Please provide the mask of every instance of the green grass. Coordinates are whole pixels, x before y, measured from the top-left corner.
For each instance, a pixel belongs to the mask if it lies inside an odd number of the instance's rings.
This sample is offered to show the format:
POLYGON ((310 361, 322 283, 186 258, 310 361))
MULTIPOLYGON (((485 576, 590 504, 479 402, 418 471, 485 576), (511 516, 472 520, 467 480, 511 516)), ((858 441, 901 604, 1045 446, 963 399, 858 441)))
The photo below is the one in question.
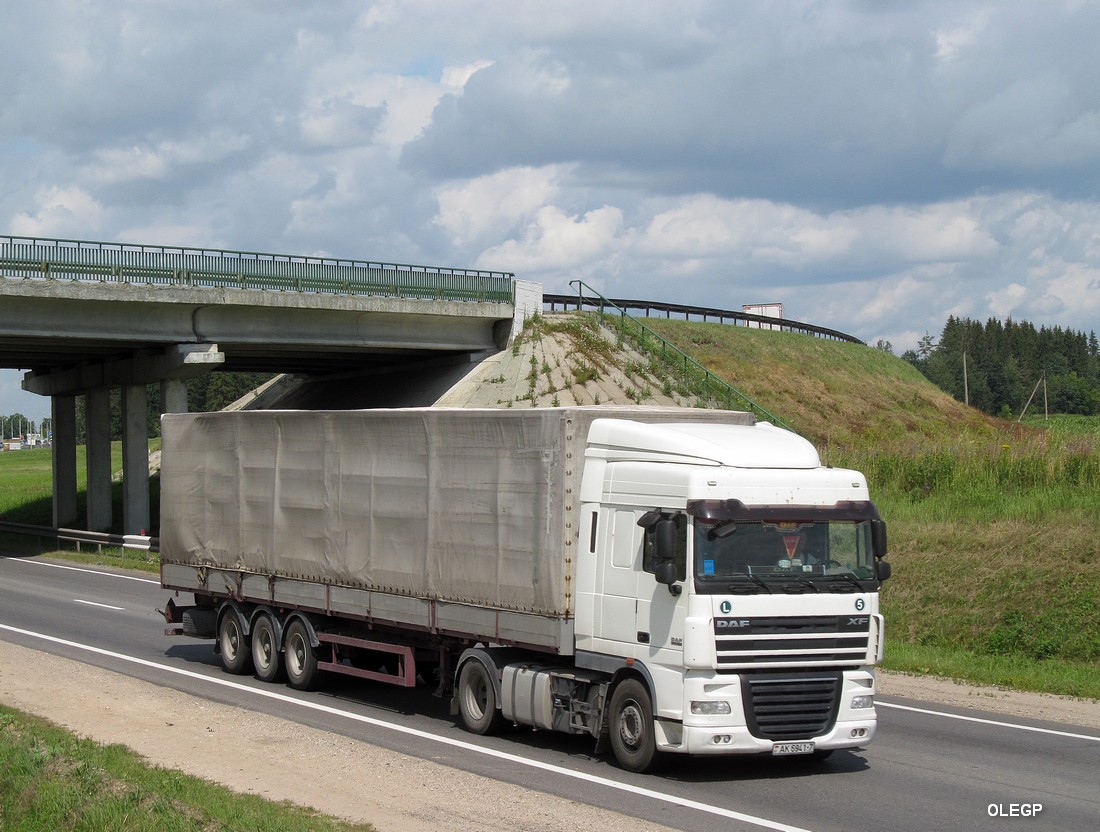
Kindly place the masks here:
MULTIPOLYGON (((53 526, 52 481, 52 448, 36 448, 17 451, 0 452, 0 519, 10 522, 44 526, 53 526)), ((77 516, 83 518, 85 514, 87 482, 84 445, 76 448, 77 470, 77 516)), ((122 533, 122 483, 116 480, 112 487, 113 514, 115 527, 112 531, 122 533)), ((159 477, 150 479, 152 525, 154 531, 159 522, 159 477)), ((116 441, 111 445, 111 468, 117 477, 123 466, 121 443, 116 441)), ((149 439, 150 452, 160 448, 160 437, 149 439)))
POLYGON ((989 685, 1016 690, 1055 694, 1079 698, 1100 700, 1100 668, 1079 663, 1054 660, 1038 662, 1017 656, 979 654, 964 650, 924 646, 895 641, 889 645, 883 668, 913 675, 933 675, 983 685, 989 685))
POLYGON ((30 832, 141 830, 171 832, 261 829, 273 832, 338 832, 371 832, 374 826, 344 822, 287 802, 273 802, 251 795, 240 794, 201 779, 147 764, 139 755, 120 745, 104 745, 82 739, 43 720, 0 705, 0 830, 24 830, 30 832))

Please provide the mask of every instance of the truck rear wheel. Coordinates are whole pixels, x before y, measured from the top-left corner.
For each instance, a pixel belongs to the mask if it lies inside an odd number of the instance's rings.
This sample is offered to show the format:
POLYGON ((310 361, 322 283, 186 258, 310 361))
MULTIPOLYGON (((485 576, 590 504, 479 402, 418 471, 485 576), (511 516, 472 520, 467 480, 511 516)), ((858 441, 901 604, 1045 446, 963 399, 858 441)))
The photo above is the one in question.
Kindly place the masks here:
POLYGON ((230 607, 225 609, 220 618, 218 625, 218 649, 223 667, 229 674, 240 675, 248 672, 251 668, 251 656, 250 641, 244 633, 244 628, 240 618, 235 609, 230 607))
POLYGON ((252 629, 252 641, 251 645, 253 661, 257 678, 265 682, 277 682, 283 673, 283 663, 273 621, 269 615, 262 614, 254 621, 252 629))
POLYGON ((610 713, 610 741, 614 755, 621 767, 629 771, 642 773, 654 770, 660 762, 660 756, 656 744, 652 701, 646 686, 636 679, 627 679, 616 687, 611 698, 610 713))
POLYGON ((498 705, 494 685, 488 669, 480 660, 469 660, 462 667, 459 675, 456 695, 460 714, 464 725, 472 734, 487 735, 498 732, 503 726, 505 721, 498 705))
POLYGON ((307 691, 314 688, 318 677, 317 656, 312 644, 308 630, 301 620, 296 619, 287 626, 285 636, 285 667, 288 685, 297 690, 307 691))

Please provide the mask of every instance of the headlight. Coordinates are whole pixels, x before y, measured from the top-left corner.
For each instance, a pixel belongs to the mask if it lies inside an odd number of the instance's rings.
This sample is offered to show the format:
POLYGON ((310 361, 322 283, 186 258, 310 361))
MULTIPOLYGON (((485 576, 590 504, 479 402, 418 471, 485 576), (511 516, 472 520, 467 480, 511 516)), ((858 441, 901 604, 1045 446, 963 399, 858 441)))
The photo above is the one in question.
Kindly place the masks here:
POLYGON ((874 704, 873 699, 873 695, 858 695, 853 697, 850 704, 850 708, 853 710, 873 708, 874 704))
POLYGON ((728 701, 692 701, 690 705, 690 710, 692 714, 699 715, 727 715, 731 713, 731 707, 728 701))

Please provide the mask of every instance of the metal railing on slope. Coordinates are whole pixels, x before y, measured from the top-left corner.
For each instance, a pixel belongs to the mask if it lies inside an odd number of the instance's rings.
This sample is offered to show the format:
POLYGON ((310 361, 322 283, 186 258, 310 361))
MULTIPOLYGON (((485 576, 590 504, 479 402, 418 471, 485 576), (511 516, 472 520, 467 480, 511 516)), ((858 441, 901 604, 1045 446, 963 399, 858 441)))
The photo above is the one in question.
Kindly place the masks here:
POLYGON ((346 295, 384 296, 415 299, 514 303, 514 277, 513 273, 385 263, 345 259, 182 247, 9 236, 0 236, 0 276, 108 283, 224 288, 346 295))
MULTIPOLYGON (((729 321, 735 325, 812 335, 816 337, 866 345, 861 339, 836 330, 798 321, 712 307, 643 300, 614 298, 609 301, 622 309, 633 310, 644 310, 646 319, 650 317, 650 311, 663 312, 666 318, 671 318, 673 314, 684 316, 684 320, 698 319, 705 323, 712 320, 722 323, 729 321)), ((548 306, 554 312, 560 304, 563 308, 589 306, 598 307, 600 301, 566 294, 543 293, 544 308, 548 306)))
POLYGON ((623 309, 580 280, 572 280, 569 285, 576 288, 583 302, 583 292, 586 288, 591 294, 601 314, 606 315, 609 308, 618 313, 616 324, 622 334, 630 336, 643 353, 657 357, 671 369, 680 374, 689 387, 699 391, 699 395, 720 403, 727 409, 735 409, 735 405, 749 408, 757 417, 789 430, 794 430, 779 418, 706 368, 629 314, 623 309))

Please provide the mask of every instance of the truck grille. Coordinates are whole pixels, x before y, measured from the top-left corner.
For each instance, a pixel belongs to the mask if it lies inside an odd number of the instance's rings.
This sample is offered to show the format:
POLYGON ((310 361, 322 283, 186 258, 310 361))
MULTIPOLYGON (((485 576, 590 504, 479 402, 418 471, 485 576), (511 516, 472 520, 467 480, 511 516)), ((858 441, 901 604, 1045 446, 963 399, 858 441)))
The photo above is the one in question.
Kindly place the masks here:
POLYGON ((807 666, 861 665, 866 661, 870 631, 870 616, 804 616, 784 617, 718 618, 714 620, 718 672, 735 672, 769 665, 780 666, 802 665, 807 666))
POLYGON ((775 740, 790 740, 807 739, 825 734, 835 725, 841 688, 841 673, 803 674, 794 676, 742 675, 742 692, 749 731, 756 737, 775 740))

